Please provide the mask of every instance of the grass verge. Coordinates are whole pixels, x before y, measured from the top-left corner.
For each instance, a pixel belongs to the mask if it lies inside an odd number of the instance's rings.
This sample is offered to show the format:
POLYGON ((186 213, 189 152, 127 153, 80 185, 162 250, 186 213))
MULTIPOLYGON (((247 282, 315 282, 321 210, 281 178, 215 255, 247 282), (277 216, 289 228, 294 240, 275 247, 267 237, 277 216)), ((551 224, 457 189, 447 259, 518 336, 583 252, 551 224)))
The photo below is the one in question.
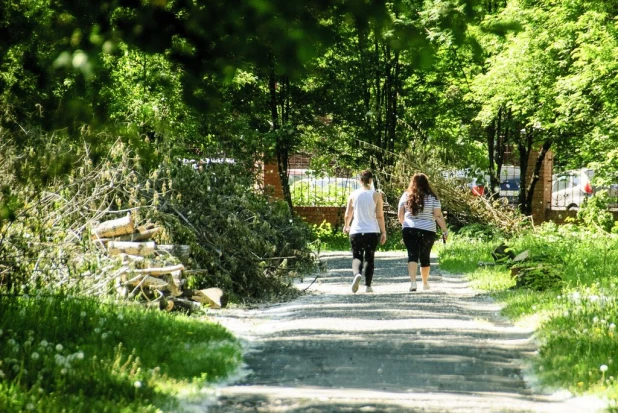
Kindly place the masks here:
POLYGON ((237 367, 241 360, 240 346, 229 332, 219 325, 184 316, 145 310, 140 307, 101 304, 98 300, 73 298, 64 296, 36 297, 0 296, 0 412, 145 412, 180 411, 175 395, 179 390, 196 389, 205 384, 225 377, 237 367))
POLYGON ((618 321, 618 291, 616 279, 618 272, 618 237, 613 234, 590 230, 573 225, 557 226, 549 224, 524 233, 506 242, 517 252, 528 250, 532 259, 548 263, 559 271, 561 281, 542 291, 515 287, 516 283, 506 266, 481 267, 478 262, 492 261, 491 252, 504 240, 488 240, 482 237, 475 238, 469 234, 465 237, 455 236, 451 243, 440 252, 440 267, 450 272, 464 273, 475 287, 488 292, 498 301, 504 304, 503 314, 516 322, 532 315, 538 318, 537 336, 541 344, 538 355, 534 361, 535 370, 544 385, 565 387, 576 394, 593 393, 610 400, 610 411, 618 412, 618 359, 618 333, 615 328, 618 321))

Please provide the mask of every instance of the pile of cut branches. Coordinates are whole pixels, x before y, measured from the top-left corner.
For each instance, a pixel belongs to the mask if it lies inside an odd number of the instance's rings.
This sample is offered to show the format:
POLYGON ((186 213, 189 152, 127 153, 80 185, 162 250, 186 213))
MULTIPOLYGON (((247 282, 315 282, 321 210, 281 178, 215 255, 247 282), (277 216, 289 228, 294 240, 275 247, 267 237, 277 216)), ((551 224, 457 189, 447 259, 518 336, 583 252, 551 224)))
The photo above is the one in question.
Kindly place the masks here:
MULTIPOLYGON (((411 177, 417 172, 421 172, 427 175, 433 188, 440 199, 449 224, 455 227, 460 227, 476 223, 495 227, 507 234, 513 233, 523 226, 529 225, 530 221, 510 205, 506 204, 504 199, 491 199, 480 196, 473 196, 465 183, 461 179, 449 177, 448 169, 439 162, 435 161, 431 155, 421 150, 417 149, 398 154, 384 153, 377 173, 382 177, 381 188, 387 196, 388 203, 391 209, 396 210, 399 198, 410 182, 411 177)), ((397 216, 391 212, 390 216, 397 216)))
POLYGON ((153 236, 157 243, 187 245, 190 250, 191 271, 187 271, 187 287, 198 290, 219 286, 233 301, 255 301, 279 298, 295 291, 290 286, 293 277, 312 268, 314 262, 306 243, 310 233, 307 226, 291 215, 283 204, 268 202, 266 198, 253 190, 253 176, 243 166, 231 164, 212 165, 202 170, 196 170, 179 162, 161 157, 145 161, 131 147, 119 140, 109 147, 108 152, 93 158, 88 146, 81 148, 63 146, 50 138, 47 145, 37 148, 6 146, 0 156, 0 176, 7 185, 0 194, 0 291, 32 294, 45 290, 66 290, 74 292, 96 294, 115 294, 114 275, 123 265, 122 261, 108 256, 106 246, 92 239, 92 231, 100 222, 129 214, 136 223, 152 223, 161 229, 153 236), (51 169, 42 159, 43 154, 56 152, 69 153, 70 167, 60 173, 47 175, 45 180, 26 179, 39 170, 51 169))

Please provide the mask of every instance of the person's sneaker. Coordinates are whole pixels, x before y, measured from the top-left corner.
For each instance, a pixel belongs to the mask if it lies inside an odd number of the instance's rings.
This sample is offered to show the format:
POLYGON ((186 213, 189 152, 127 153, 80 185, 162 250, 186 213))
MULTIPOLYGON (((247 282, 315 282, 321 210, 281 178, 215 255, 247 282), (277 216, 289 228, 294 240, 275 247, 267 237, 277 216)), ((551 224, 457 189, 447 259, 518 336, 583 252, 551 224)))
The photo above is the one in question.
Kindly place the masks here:
POLYGON ((359 286, 361 279, 361 275, 360 273, 355 275, 352 285, 352 292, 355 293, 358 291, 359 286))
POLYGON ((417 285, 416 281, 412 281, 409 290, 410 292, 414 292, 417 291, 417 285))
POLYGON ((424 291, 429 290, 430 290, 430 288, 429 284, 423 284, 423 289, 424 291))
POLYGON ((373 288, 371 286, 367 286, 365 292, 368 293, 373 293, 373 288))

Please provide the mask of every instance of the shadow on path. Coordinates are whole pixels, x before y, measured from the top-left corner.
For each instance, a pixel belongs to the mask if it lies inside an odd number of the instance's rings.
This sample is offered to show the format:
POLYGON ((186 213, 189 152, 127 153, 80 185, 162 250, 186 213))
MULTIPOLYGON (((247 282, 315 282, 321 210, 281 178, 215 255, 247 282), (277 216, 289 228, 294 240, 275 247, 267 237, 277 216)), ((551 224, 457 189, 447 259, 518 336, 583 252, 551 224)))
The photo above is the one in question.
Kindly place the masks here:
POLYGON ((247 343, 245 362, 250 373, 240 382, 220 390, 220 397, 207 408, 208 412, 358 412, 579 412, 588 411, 573 399, 565 401, 533 394, 522 377, 523 360, 536 350, 531 338, 532 332, 515 327, 498 315, 499 307, 487 298, 476 294, 459 275, 440 274, 434 261, 430 281, 432 290, 408 293, 409 281, 405 271, 405 255, 378 254, 372 293, 351 293, 350 255, 327 258, 328 269, 311 287, 308 294, 292 302, 252 311, 229 310, 214 317, 247 343))

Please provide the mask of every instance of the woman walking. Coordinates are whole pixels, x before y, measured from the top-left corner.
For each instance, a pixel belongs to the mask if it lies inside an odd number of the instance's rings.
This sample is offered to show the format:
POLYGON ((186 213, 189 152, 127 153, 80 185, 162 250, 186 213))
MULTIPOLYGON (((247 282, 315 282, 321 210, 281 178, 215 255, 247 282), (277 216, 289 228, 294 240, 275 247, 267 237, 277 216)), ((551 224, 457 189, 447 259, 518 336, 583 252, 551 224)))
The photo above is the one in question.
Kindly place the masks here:
POLYGON ((416 275, 418 263, 420 259, 421 275, 424 290, 429 290, 428 280, 430 271, 430 253, 436 237, 436 221, 442 230, 444 241, 448 235, 446 224, 441 209, 441 203, 429 183, 427 176, 421 173, 416 173, 412 178, 408 188, 400 199, 398 209, 398 218, 402 226, 403 239, 408 255, 408 271, 411 283, 409 291, 417 291, 416 275))
POLYGON ((373 187, 373 173, 367 169, 360 174, 360 181, 363 186, 355 191, 349 196, 344 218, 344 233, 349 233, 353 256, 352 267, 354 278, 352 284, 352 292, 356 294, 364 271, 366 292, 374 292, 371 286, 374 270, 374 254, 379 240, 382 245, 386 242, 386 234, 383 210, 383 200, 381 194, 375 191, 373 187))

